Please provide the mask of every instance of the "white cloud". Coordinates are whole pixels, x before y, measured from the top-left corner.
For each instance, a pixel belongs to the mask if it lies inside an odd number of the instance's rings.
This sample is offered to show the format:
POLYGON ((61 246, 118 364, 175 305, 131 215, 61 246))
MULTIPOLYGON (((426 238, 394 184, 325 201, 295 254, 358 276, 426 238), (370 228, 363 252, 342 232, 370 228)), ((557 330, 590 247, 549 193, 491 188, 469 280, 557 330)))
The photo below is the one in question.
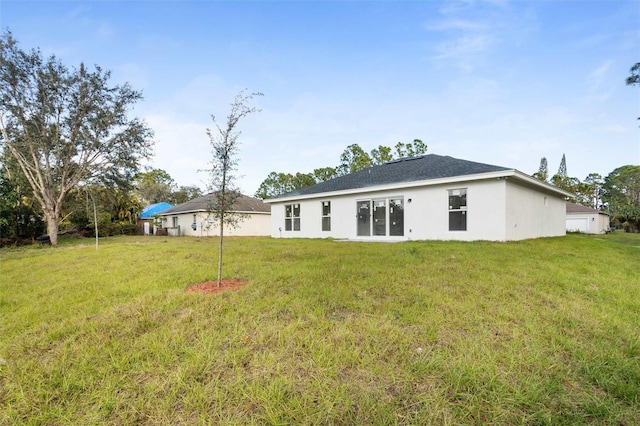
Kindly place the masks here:
POLYGON ((440 19, 432 19, 426 23, 425 28, 436 40, 431 44, 435 60, 439 63, 459 68, 466 72, 471 72, 489 63, 490 57, 508 44, 517 45, 536 25, 536 18, 527 7, 515 8, 507 1, 499 0, 495 1, 480 1, 446 2, 439 10, 440 19))
POLYGON ((588 97, 592 100, 597 100, 602 101, 611 97, 613 91, 610 82, 615 81, 615 77, 610 74, 612 64, 612 60, 606 60, 600 64, 587 75, 586 80, 588 97))
POLYGON ((198 171, 207 169, 210 158, 210 149, 207 138, 204 132, 204 127, 201 123, 186 121, 171 114, 145 115, 146 122, 154 131, 156 143, 155 150, 155 156, 150 165, 151 167, 162 169, 168 172, 179 186, 195 185, 204 189, 206 185, 206 174, 198 171))
POLYGON ((487 22, 469 20, 467 19, 455 18, 453 19, 447 19, 437 22, 427 24, 427 29, 434 31, 442 31, 485 32, 491 29, 487 22))

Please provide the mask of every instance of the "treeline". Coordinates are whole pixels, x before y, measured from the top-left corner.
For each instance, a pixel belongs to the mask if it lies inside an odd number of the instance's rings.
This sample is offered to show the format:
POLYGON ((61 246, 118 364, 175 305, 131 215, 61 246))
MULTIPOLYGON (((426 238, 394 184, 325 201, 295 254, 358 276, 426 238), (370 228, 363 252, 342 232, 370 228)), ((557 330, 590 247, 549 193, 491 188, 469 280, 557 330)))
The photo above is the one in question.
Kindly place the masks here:
POLYGON ((421 139, 416 139, 408 143, 398 142, 393 148, 381 145, 368 153, 357 144, 349 145, 340 156, 338 165, 334 167, 326 167, 315 169, 310 173, 296 172, 295 174, 278 172, 271 172, 261 184, 255 194, 255 198, 264 199, 271 198, 284 193, 316 184, 337 177, 352 173, 372 166, 382 164, 400 158, 417 156, 427 152, 427 146, 421 139))
MULTIPOLYGON (((626 165, 615 169, 605 177, 597 173, 590 173, 582 180, 568 175, 566 157, 563 153, 557 173, 550 175, 548 161, 543 156, 538 170, 533 177, 575 194, 575 203, 610 213, 613 226, 628 232, 640 232, 640 166, 626 165)), ((274 197, 287 192, 306 187, 399 158, 416 156, 427 152, 427 146, 421 139, 414 139, 413 142, 407 143, 398 142, 394 148, 381 145, 367 153, 357 144, 349 145, 340 156, 338 165, 334 167, 326 167, 315 169, 310 173, 299 172, 293 173, 271 172, 261 184, 255 194, 256 198, 264 199, 274 197)))
MULTIPOLYGON (((149 171, 137 173, 131 181, 115 186, 91 184, 76 187, 69 191, 62 205, 59 224, 61 233, 72 233, 88 236, 93 235, 97 223, 99 235, 104 236, 135 233, 136 221, 143 208, 148 205, 160 202, 167 202, 173 204, 180 204, 202 195, 202 191, 197 186, 179 186, 165 170, 155 169, 149 171)), ((0 239, 5 244, 11 244, 21 238, 33 238, 46 233, 46 225, 40 208, 29 185, 24 180, 23 176, 14 169, 9 157, 0 158, 0 239)))
POLYGON ((626 165, 617 168, 604 177, 597 173, 589 173, 583 181, 575 177, 570 177, 567 172, 566 156, 563 154, 557 173, 551 176, 549 175, 548 162, 545 156, 540 160, 539 170, 532 176, 576 195, 575 203, 609 213, 614 226, 629 232, 640 232, 640 166, 634 165, 626 165))

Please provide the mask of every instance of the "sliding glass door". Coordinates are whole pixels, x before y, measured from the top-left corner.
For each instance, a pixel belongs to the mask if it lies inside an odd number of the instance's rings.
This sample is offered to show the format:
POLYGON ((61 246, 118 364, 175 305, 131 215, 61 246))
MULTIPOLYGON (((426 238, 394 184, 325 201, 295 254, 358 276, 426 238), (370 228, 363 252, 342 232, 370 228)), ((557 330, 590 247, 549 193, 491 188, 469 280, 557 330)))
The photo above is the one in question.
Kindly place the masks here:
POLYGON ((403 198, 389 198, 387 199, 379 199, 359 201, 356 202, 357 212, 357 236, 404 236, 404 205, 403 198))

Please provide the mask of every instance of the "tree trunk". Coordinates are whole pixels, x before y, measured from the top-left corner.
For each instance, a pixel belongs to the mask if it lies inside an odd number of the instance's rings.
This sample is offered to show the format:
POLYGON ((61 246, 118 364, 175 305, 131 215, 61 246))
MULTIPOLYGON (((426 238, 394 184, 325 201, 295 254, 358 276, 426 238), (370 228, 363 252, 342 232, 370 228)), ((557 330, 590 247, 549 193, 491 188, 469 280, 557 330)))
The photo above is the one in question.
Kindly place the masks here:
POLYGON ((49 212, 45 212, 45 219, 47 223, 47 230, 50 241, 52 246, 57 246, 58 228, 58 219, 56 214, 49 212))
POLYGON ((223 255, 223 242, 224 220, 224 216, 221 216, 220 221, 220 231, 219 246, 218 269, 217 287, 220 288, 221 286, 222 275, 223 255))

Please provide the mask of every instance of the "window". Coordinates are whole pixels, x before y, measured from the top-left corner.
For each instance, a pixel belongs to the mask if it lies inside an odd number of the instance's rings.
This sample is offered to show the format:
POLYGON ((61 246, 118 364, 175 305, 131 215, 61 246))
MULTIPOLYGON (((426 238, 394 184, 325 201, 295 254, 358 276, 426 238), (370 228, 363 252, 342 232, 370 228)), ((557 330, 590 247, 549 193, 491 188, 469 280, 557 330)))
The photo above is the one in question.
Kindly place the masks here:
POLYGON ((300 231, 300 204, 291 204, 289 205, 285 205, 285 231, 300 231))
POLYGON ((329 201, 326 201, 322 202, 322 231, 331 231, 331 202, 329 201))
POLYGON ((178 217, 172 217, 172 226, 173 228, 177 228, 178 226, 178 217))
POLYGON ((448 190, 449 210, 449 231, 467 231, 467 205, 466 188, 462 189, 456 189, 448 190))
POLYGON ((403 199, 390 199, 389 202, 389 236, 404 236, 404 216, 403 199))

